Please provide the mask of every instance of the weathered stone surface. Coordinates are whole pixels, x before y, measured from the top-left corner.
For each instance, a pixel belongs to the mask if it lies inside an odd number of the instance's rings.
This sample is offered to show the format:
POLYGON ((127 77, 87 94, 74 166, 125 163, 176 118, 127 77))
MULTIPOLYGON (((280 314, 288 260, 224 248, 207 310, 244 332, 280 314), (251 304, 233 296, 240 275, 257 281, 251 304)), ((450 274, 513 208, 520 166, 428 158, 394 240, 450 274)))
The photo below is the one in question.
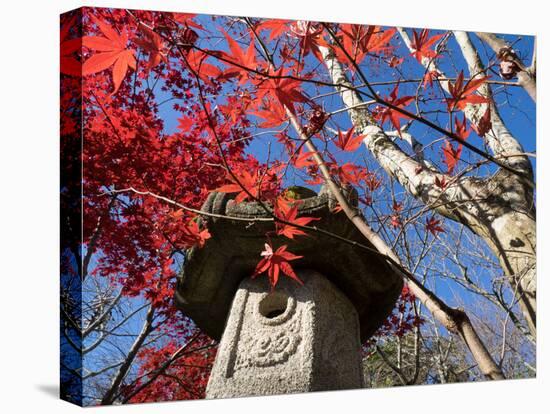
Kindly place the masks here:
MULTIPOLYGON (((250 277, 258 261, 266 239, 266 232, 275 230, 274 222, 252 222, 254 218, 270 216, 256 202, 234 203, 230 195, 222 193, 211 193, 203 207, 203 211, 235 217, 250 218, 251 222, 236 221, 219 218, 206 218, 205 222, 212 236, 203 248, 190 250, 183 272, 179 275, 175 298, 177 306, 193 319, 205 332, 215 339, 221 338, 233 298, 242 280, 250 277)), ((343 292, 355 307, 359 316, 361 341, 367 339, 380 325, 393 307, 402 287, 402 281, 399 276, 392 272, 378 255, 328 236, 316 232, 307 237, 299 237, 297 241, 275 237, 271 238, 274 249, 285 243, 290 251, 305 258, 292 262, 294 269, 311 269, 319 271, 343 292)), ((338 205, 324 188, 319 195, 304 198, 299 209, 299 216, 311 216, 321 218, 313 225, 364 245, 371 246, 343 213, 334 213, 333 209, 338 205)), ((355 202, 354 197, 350 195, 351 203, 355 202)))
POLYGON ((207 398, 217 398, 359 388, 363 387, 363 377, 361 369, 359 327, 357 312, 347 297, 322 275, 312 270, 303 270, 298 272, 299 277, 306 283, 302 286, 287 278, 280 280, 275 291, 271 291, 266 278, 246 279, 242 282, 235 296, 226 328, 222 337, 207 389, 207 398))

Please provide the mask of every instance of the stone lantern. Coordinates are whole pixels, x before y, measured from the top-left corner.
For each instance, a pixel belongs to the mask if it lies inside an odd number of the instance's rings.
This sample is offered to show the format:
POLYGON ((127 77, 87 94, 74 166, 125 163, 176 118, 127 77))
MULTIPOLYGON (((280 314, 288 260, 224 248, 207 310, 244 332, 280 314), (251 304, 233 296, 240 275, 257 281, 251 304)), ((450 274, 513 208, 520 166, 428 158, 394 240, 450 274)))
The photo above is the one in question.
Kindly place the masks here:
MULTIPOLYGON (((292 240, 286 238, 270 237, 274 250, 285 243, 293 253, 304 257, 291 263, 303 285, 282 275, 273 290, 266 276, 250 277, 260 258, 268 232, 274 230, 274 223, 254 219, 270 217, 256 202, 235 203, 230 195, 212 192, 203 206, 202 211, 252 220, 247 221, 205 217, 205 222, 212 236, 203 247, 191 249, 178 281, 175 297, 177 306, 211 337, 221 341, 207 388, 207 398, 220 398, 359 388, 364 385, 359 345, 370 337, 390 313, 402 288, 402 281, 379 255, 318 232, 292 240)), ((315 226, 364 245, 371 246, 343 213, 335 213, 336 202, 324 187, 318 195, 311 190, 299 189, 302 196, 298 216, 318 217, 315 226)), ((356 197, 350 194, 350 203, 356 206, 356 197)))

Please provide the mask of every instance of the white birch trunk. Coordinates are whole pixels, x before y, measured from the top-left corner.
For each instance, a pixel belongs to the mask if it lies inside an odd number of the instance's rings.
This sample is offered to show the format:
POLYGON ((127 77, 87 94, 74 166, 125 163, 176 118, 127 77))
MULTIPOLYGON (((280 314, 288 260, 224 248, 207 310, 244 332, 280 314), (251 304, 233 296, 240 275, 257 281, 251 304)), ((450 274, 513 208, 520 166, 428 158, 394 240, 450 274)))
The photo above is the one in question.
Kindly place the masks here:
MULTIPOLYGON (((365 134, 364 144, 386 172, 399 181, 408 192, 441 214, 466 226, 485 240, 498 259, 517 297, 531 333, 536 337, 536 276, 535 272, 536 232, 535 212, 531 187, 515 175, 502 171, 490 178, 478 179, 471 177, 454 178, 443 174, 414 159, 395 144, 376 123, 365 106, 357 105, 363 102, 360 95, 352 89, 341 64, 329 48, 319 47, 333 83, 341 85, 338 89, 344 104, 349 110, 351 120, 358 133, 365 134), (435 179, 444 177, 449 184, 443 191, 435 185, 435 179)), ((495 155, 504 156, 502 161, 532 177, 531 164, 526 156, 509 156, 523 153, 523 148, 506 128, 499 115, 495 105, 491 104, 493 129, 486 136, 488 145, 495 155)), ((482 76, 484 71, 469 42, 464 41, 463 35, 459 33, 457 37, 472 74, 482 76), (477 65, 480 71, 474 71, 477 65)), ((468 105, 464 114, 475 125, 487 109, 486 105, 468 105)), ((433 61, 426 60, 422 62, 428 70, 438 70, 433 61)), ((490 98, 490 90, 487 84, 481 92, 490 98)), ((405 32, 401 30, 405 43, 410 42, 405 32)), ((443 90, 448 90, 446 82, 442 82, 443 90)))

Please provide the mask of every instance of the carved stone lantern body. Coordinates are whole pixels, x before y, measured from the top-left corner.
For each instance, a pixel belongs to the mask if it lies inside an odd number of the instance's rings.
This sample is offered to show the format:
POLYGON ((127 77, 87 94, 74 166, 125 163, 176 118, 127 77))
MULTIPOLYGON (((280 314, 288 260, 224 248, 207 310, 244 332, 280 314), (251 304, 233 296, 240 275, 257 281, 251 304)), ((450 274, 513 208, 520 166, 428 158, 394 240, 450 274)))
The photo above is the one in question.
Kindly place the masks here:
POLYGON ((282 279, 273 292, 265 279, 245 279, 237 291, 220 345, 207 390, 207 398, 218 398, 248 395, 263 395, 328 390, 359 388, 363 386, 363 375, 361 369, 359 327, 357 312, 347 297, 320 273, 310 270, 301 270, 298 277, 305 282, 302 287, 290 279, 282 279))

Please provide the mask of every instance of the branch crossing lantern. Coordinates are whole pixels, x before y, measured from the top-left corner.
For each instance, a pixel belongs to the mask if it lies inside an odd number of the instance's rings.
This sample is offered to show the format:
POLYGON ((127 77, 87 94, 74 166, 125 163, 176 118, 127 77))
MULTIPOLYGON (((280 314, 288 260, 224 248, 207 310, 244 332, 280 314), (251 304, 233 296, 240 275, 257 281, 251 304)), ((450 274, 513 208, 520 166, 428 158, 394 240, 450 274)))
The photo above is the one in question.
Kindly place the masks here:
MULTIPOLYGON (((213 192, 209 196, 201 211, 232 217, 249 218, 251 222, 208 217, 203 218, 212 236, 203 247, 191 249, 178 281, 175 297, 177 306, 211 337, 221 341, 207 389, 207 398, 221 398, 359 388, 364 385, 359 345, 370 337, 390 313, 402 289, 402 279, 390 269, 380 255, 317 232, 296 241, 281 237, 271 237, 273 249, 287 243, 289 251, 304 257, 293 262, 293 266, 303 285, 283 276, 272 290, 266 276, 251 277, 265 243, 267 233, 274 230, 274 223, 253 219, 270 217, 257 202, 235 203, 228 194, 213 192)), ((363 245, 371 246, 342 212, 335 213, 336 202, 324 186, 318 195, 311 190, 300 189, 306 196, 300 203, 298 216, 318 217, 317 227, 363 245)), ((357 206, 356 196, 352 192, 348 197, 352 205, 357 206)))

